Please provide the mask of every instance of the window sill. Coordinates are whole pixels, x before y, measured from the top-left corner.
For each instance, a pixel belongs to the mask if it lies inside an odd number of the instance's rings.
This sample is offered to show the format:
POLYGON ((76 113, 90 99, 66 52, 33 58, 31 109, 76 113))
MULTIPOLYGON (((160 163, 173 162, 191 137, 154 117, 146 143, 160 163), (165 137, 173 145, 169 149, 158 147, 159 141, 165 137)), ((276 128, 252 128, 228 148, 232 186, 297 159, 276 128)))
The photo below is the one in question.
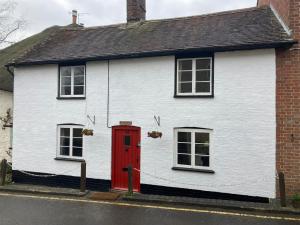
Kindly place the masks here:
POLYGON ((81 162, 85 162, 85 160, 83 159, 77 159, 67 158, 57 157, 55 158, 53 159, 55 160, 62 161, 66 161, 81 162))
POLYGON ((175 167, 172 167, 172 170, 184 171, 195 172, 207 173, 214 174, 215 172, 215 171, 207 169, 203 169, 191 168, 175 167))
POLYGON ((57 97, 57 100, 84 100, 87 98, 85 97, 57 97))
POLYGON ((178 95, 176 94, 175 93, 174 98, 214 98, 214 95, 178 95))

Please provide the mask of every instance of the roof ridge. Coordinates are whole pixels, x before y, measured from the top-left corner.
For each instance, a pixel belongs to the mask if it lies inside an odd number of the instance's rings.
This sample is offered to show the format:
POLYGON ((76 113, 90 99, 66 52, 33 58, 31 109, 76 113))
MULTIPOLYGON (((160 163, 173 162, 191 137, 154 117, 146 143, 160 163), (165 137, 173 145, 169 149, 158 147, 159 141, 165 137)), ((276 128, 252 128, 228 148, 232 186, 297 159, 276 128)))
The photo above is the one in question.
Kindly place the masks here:
POLYGON ((264 9, 270 7, 259 7, 261 8, 253 7, 249 7, 247 8, 237 9, 224 11, 209 13, 202 14, 198 15, 187 16, 179 17, 170 18, 162 19, 156 19, 144 21, 141 22, 147 22, 147 21, 151 22, 162 21, 167 21, 172 20, 170 21, 176 20, 187 19, 191 19, 197 17, 209 17, 213 16, 226 15, 245 12, 251 11, 264 9))
MULTIPOLYGON (((198 15, 187 16, 170 18, 160 19, 155 19, 140 21, 132 23, 135 24, 142 24, 146 23, 155 22, 172 21, 177 20, 192 19, 196 17, 207 17, 223 15, 228 15, 238 13, 253 11, 258 10, 264 10, 271 7, 267 6, 264 6, 262 7, 251 7, 238 9, 223 11, 211 13, 202 14, 198 15)), ((66 29, 71 30, 85 30, 112 27, 117 27, 121 26, 128 25, 128 23, 115 23, 117 24, 113 24, 87 27, 77 28, 72 28, 66 27, 66 29)))
POLYGON ((142 22, 125 24, 115 24, 107 26, 87 28, 67 26, 61 27, 53 32, 52 30, 43 37, 42 42, 37 45, 21 57, 13 65, 29 65, 77 61, 85 61, 127 58, 169 55, 180 53, 190 53, 198 51, 210 52, 215 51, 225 51, 288 47, 296 42, 287 34, 280 25, 269 7, 260 8, 252 7, 249 8, 188 17, 159 20, 154 20, 142 22))

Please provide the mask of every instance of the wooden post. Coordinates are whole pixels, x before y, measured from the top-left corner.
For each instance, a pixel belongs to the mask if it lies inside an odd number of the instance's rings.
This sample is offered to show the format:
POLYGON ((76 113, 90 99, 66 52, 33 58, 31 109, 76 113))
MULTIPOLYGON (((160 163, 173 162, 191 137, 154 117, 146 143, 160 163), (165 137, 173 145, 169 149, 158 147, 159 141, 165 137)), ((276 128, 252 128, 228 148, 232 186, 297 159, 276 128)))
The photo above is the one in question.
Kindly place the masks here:
POLYGON ((133 176, 132 171, 132 166, 131 163, 128 167, 128 195, 133 195, 133 179, 132 174, 133 176))
POLYGON ((86 190, 86 162, 82 162, 81 165, 81 173, 80 186, 80 190, 81 192, 85 192, 86 190))
POLYGON ((279 183, 280 197, 281 205, 282 207, 286 207, 286 198, 285 183, 285 179, 284 174, 285 173, 281 172, 279 174, 279 183))
POLYGON ((7 160, 5 159, 3 159, 1 163, 1 175, 0 173, 1 177, 0 175, 1 180, 0 185, 3 186, 5 185, 6 178, 7 168, 7 160))

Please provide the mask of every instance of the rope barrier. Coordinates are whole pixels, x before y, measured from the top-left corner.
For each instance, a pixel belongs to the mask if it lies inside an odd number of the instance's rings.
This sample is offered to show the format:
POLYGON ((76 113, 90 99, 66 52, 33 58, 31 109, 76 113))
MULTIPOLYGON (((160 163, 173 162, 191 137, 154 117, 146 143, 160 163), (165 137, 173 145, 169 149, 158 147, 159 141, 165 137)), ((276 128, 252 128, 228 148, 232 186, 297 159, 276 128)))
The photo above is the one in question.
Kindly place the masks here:
MULTIPOLYGON (((174 180, 169 179, 161 177, 145 172, 142 171, 135 168, 132 169, 138 172, 152 177, 157 179, 161 180, 178 184, 193 186, 200 187, 210 187, 214 188, 219 187, 229 187, 240 186, 245 184, 247 183, 231 184, 217 185, 202 185, 189 183, 181 182, 174 180)), ((250 181, 246 184, 248 185, 250 181)), ((257 179, 256 182, 258 182, 257 179)))
MULTIPOLYGON (((16 170, 26 175, 34 177, 38 177, 47 178, 54 177, 66 174, 66 173, 71 172, 79 168, 72 168, 74 169, 67 170, 61 173, 62 174, 57 174, 41 175, 31 173, 21 170, 16 170)), ((7 163, 8 166, 12 168, 12 165, 9 163, 7 163)))
MULTIPOLYGON (((218 185, 203 185, 188 183, 178 181, 165 178, 154 175, 150 173, 144 172, 138 169, 134 168, 132 169, 138 172, 157 179, 169 182, 185 185, 203 187, 227 187, 225 186, 231 187, 236 186, 240 186, 247 183, 231 184, 227 184, 216 186, 218 185)), ((74 169, 67 170, 61 173, 62 174, 58 174, 40 175, 31 173, 21 170, 16 170, 24 174, 29 176, 47 178, 54 177, 66 174, 66 173, 71 172, 79 168, 72 168, 74 169)), ((278 173, 276 173, 275 178, 276 179, 278 179, 278 173)), ((7 163, 8 166, 12 168, 12 165, 9 163, 7 163)), ((269 182, 268 181, 264 179, 260 180, 269 182)), ((258 180, 255 180, 255 182, 258 182, 258 180)), ((248 182, 247 184, 249 184, 248 182)))

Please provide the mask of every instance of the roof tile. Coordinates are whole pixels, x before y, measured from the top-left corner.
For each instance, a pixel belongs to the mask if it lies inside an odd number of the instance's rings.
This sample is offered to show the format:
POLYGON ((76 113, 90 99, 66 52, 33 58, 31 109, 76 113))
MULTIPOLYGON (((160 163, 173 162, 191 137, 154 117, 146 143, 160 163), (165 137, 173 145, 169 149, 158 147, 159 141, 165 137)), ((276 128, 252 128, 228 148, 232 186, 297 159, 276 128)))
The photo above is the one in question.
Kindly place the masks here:
POLYGON ((268 45, 289 43, 293 41, 284 29, 270 8, 250 8, 246 9, 205 15, 171 19, 157 20, 151 20, 134 23, 112 25, 108 26, 84 28, 80 27, 75 28, 67 27, 62 28, 57 32, 46 42, 37 46, 24 56, 15 61, 16 64, 24 64, 47 63, 63 61, 82 60, 92 60, 108 58, 128 57, 141 54, 149 53, 174 52, 182 50, 207 50, 219 48, 227 48, 234 47, 242 49, 246 46, 268 45))

